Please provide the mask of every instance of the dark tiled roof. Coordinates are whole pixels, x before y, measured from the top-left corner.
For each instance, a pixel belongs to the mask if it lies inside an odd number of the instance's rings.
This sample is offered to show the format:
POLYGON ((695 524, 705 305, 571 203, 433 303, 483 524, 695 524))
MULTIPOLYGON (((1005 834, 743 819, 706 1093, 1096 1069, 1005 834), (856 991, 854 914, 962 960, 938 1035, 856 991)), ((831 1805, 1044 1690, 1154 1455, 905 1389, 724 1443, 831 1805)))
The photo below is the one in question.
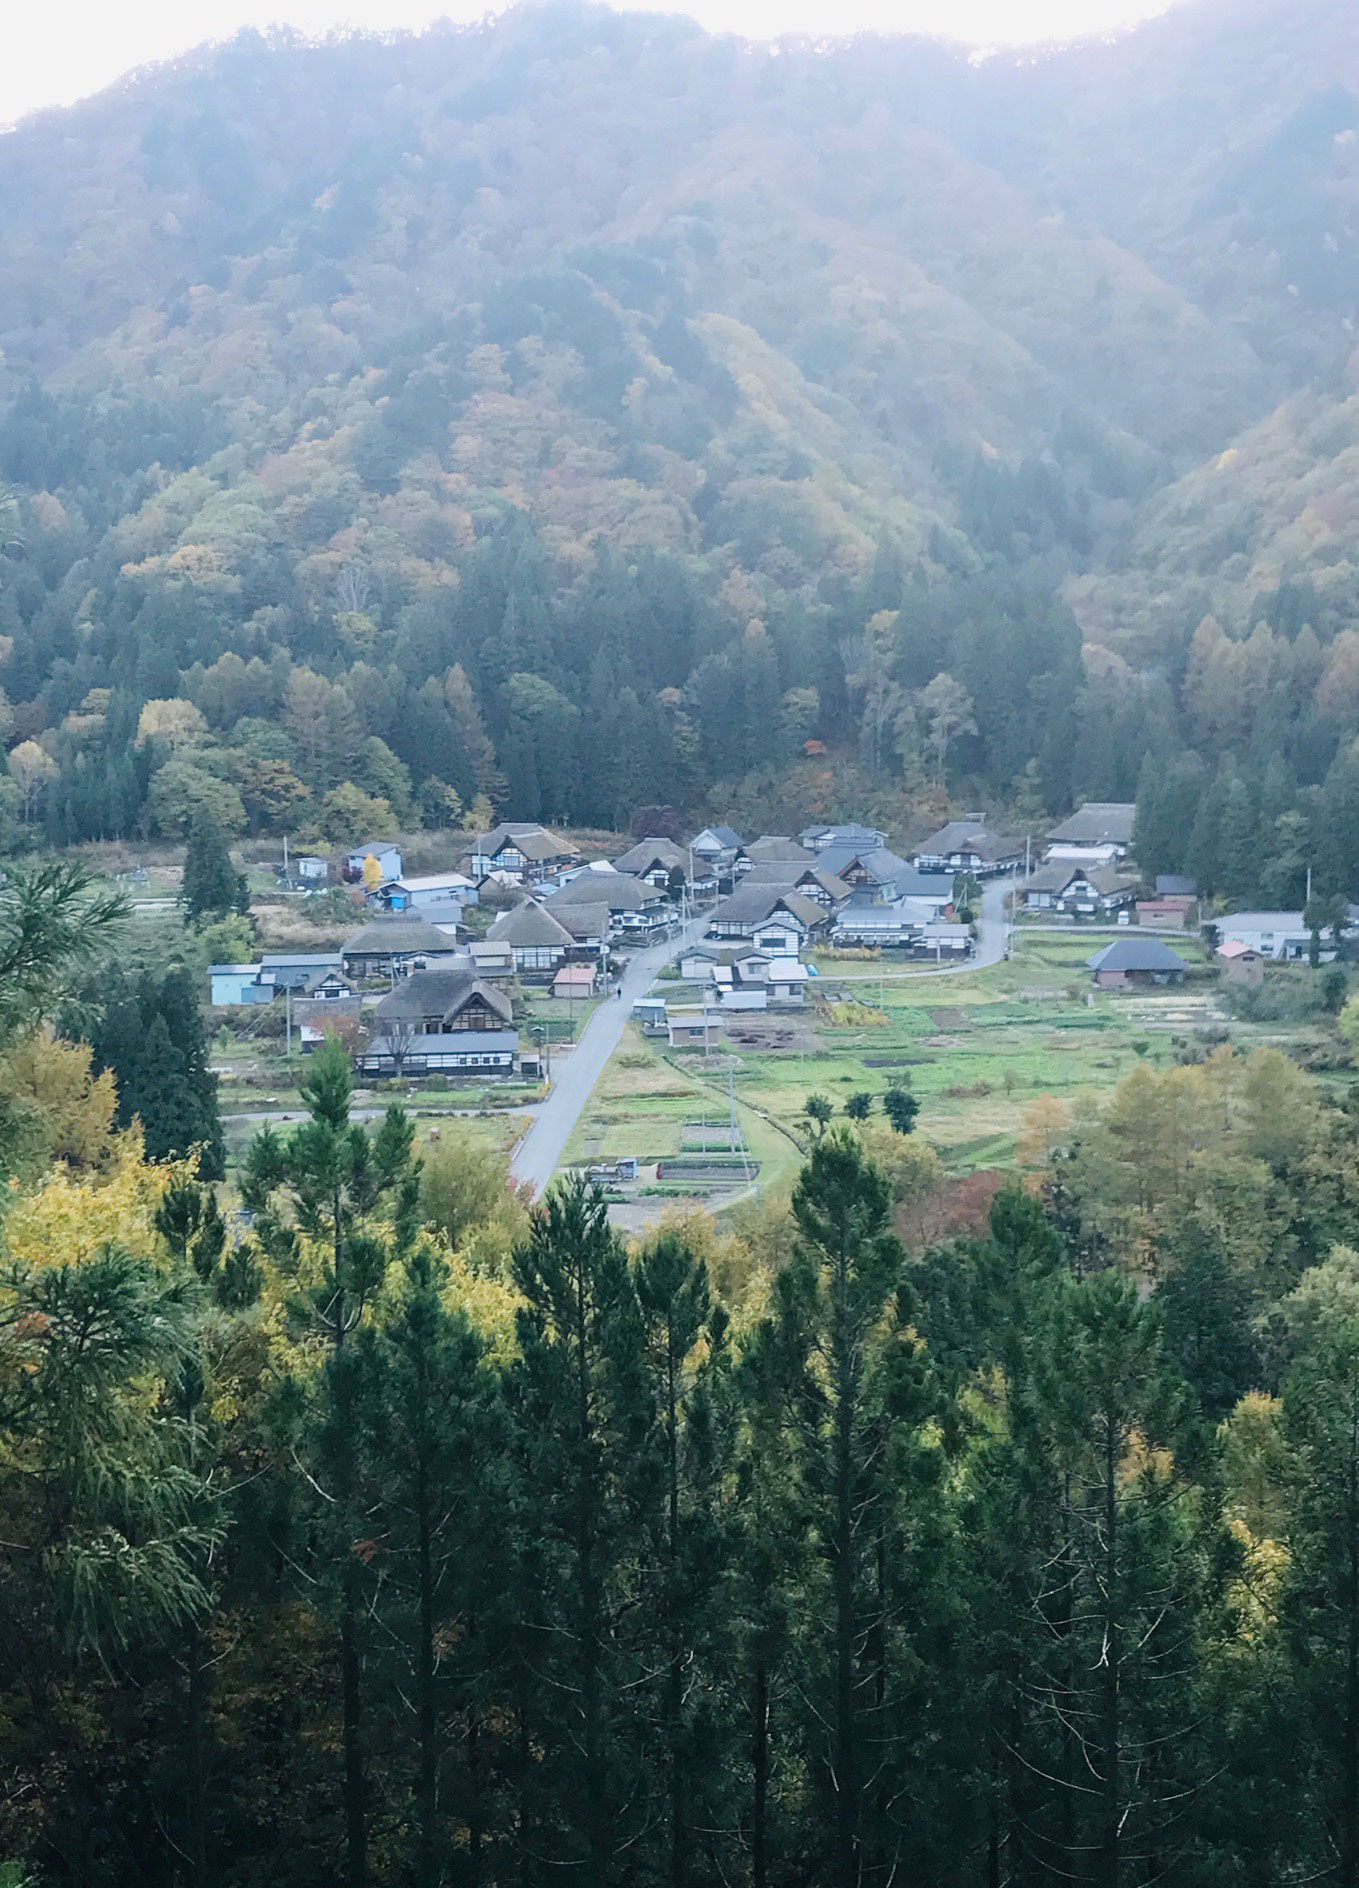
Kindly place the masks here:
POLYGON ((1188 967, 1183 959, 1156 938, 1135 938, 1131 937, 1113 942, 1087 960, 1087 966, 1095 971, 1143 971, 1147 972, 1176 971, 1185 972, 1188 967))

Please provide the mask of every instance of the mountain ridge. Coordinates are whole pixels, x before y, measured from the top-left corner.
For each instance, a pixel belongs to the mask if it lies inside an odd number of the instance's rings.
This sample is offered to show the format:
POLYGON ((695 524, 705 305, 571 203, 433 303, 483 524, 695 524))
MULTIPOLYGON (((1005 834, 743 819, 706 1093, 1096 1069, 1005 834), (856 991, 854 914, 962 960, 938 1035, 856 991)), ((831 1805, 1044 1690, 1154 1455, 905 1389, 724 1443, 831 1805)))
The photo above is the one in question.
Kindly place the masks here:
MULTIPOLYGON (((623 821, 633 799, 701 802, 717 789, 806 798, 807 743, 838 757, 835 793, 885 796, 907 818, 931 797, 918 697, 935 672, 967 671, 977 701, 997 636, 1020 707, 996 697, 956 748, 959 791, 1007 795, 1032 761, 1048 805, 1129 794, 1145 747, 1173 737, 1185 648, 1208 601, 1249 614, 1255 590, 1240 573, 1204 581, 1268 527, 1289 555, 1257 558, 1261 576, 1316 560, 1318 541, 1248 501, 1225 534, 1210 521, 1211 468, 1235 451, 1285 512, 1284 454, 1254 451, 1310 402, 1341 417, 1359 262, 1359 34, 1335 0, 1309 0, 1301 46, 1276 0, 1204 0, 1106 44, 976 62, 930 41, 754 46, 669 18, 557 2, 470 27, 318 45, 251 34, 0 138, 0 474, 18 488, 29 542, 0 601, 12 738, 43 742, 61 773, 59 834, 97 836, 75 775, 108 768, 145 700, 190 693, 224 657, 283 661, 347 697, 341 715, 393 756, 363 778, 373 798, 479 790, 464 728, 446 762, 410 735, 410 699, 459 669, 497 761, 480 779, 517 811, 623 821), (615 782, 542 799, 550 746, 604 756, 604 694, 628 702, 633 759, 615 782), (1108 700, 1108 665, 1071 666, 1083 634, 1148 677, 1135 711, 1108 700), (637 583, 658 585, 682 631, 659 664, 644 646, 655 609, 637 583), (1278 165, 1297 214, 1278 248, 1278 165), (87 697, 110 693, 102 733, 87 697)), ((353 738, 309 770, 291 736, 278 755, 313 815, 357 753, 353 738)), ((230 785, 255 762, 223 721, 194 765, 230 785)), ((152 756, 136 748, 117 819, 152 824, 152 756)), ((1346 607, 1332 559, 1331 635, 1346 607)), ((286 679, 263 703, 284 718, 286 679)))

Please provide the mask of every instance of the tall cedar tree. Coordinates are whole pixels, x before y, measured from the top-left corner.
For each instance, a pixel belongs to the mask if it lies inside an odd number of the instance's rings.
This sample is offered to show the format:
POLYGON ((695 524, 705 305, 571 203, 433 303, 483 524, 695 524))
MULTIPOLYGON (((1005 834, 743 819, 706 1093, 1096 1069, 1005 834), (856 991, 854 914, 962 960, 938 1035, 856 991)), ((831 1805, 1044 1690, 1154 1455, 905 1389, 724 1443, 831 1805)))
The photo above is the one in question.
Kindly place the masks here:
POLYGON ((993 1506, 993 1522, 1027 1551, 1020 1577, 1015 1713, 1021 1763, 1046 1788, 1025 1796, 1021 1845, 1037 1874, 1097 1884, 1097 1888, 1139 1888, 1175 1875, 1190 1850, 1204 1773, 1197 1667, 1210 1588, 1197 1510, 1169 1449, 1182 1415, 1180 1385, 1162 1361, 1158 1314, 1125 1278, 1108 1271, 1084 1282, 1058 1276, 1034 1323, 1029 1370, 1013 1389, 1010 1513, 993 1506))
POLYGON ((806 1525, 818 1546, 820 1565, 808 1589, 803 1627, 807 1693, 806 1758, 824 1811, 812 1849, 827 1888, 857 1888, 894 1879, 919 1838, 910 1823, 906 1782, 914 1728, 907 1705, 912 1657, 903 1628, 907 1607, 898 1582, 910 1558, 911 1508, 922 1485, 920 1440, 932 1403, 929 1374, 913 1329, 903 1249, 891 1229, 891 1190, 847 1130, 819 1141, 793 1195, 795 1246, 775 1285, 776 1342, 789 1372, 787 1433, 806 1525))
POLYGON ((129 1878, 138 1864, 120 1843, 127 1824, 90 1813, 93 1799, 110 1786, 107 1740, 117 1734, 108 1681, 148 1648, 184 1632, 209 1610, 201 1573, 218 1532, 195 1467, 198 1438, 193 1415, 156 1402, 146 1391, 161 1375, 174 1376, 191 1340, 182 1292, 157 1264, 110 1246, 80 1263, 58 1256, 38 1267, 10 1264, 0 1285, 0 1417, 6 1444, 0 1455, 0 1581, 4 1585, 6 1629, 0 1636, 0 1695, 5 1701, 5 1784, 0 1799, 0 1846, 20 1830, 45 1879, 83 1883, 129 1878), (35 1821, 25 1805, 41 1801, 44 1811, 35 1821), (63 1783, 53 1787, 53 1765, 62 1769, 63 1783))
MULTIPOLYGON (((231 1396, 247 1353, 258 1354, 258 1322, 254 1315, 262 1278, 247 1244, 228 1250, 228 1228, 212 1189, 178 1177, 168 1186, 155 1215, 155 1228, 170 1249, 190 1323, 190 1336, 166 1381, 166 1401, 195 1440, 195 1464, 203 1490, 200 1505, 212 1517, 225 1519, 231 1470, 223 1449, 222 1425, 214 1408, 220 1385, 231 1396)), ((213 1702, 218 1655, 201 1616, 188 1617, 167 1646, 174 1684, 174 1732, 167 1754, 171 1800, 179 1810, 187 1879, 192 1888, 209 1888, 217 1878, 214 1799, 221 1781, 213 1702)), ((216 1607, 226 1553, 199 1553, 194 1570, 216 1607)))
POLYGON ((162 973, 146 968, 136 975, 114 973, 100 985, 100 1013, 88 1030, 95 1073, 111 1068, 118 1087, 117 1121, 124 1127, 136 1119, 141 1122, 148 1157, 154 1160, 182 1158, 200 1148, 200 1175, 208 1181, 224 1177, 225 1149, 218 1108, 217 1081, 211 1071, 201 1010, 188 969, 177 965, 162 973))
POLYGON ((536 1212, 529 1241, 515 1256, 514 1279, 526 1303, 516 1316, 520 1355, 510 1377, 520 1471, 520 1710, 526 1762, 521 1780, 520 1843, 527 1881, 576 1878, 599 1888, 628 1878, 629 1860, 650 1818, 642 1787, 642 1627, 637 1608, 645 1516, 657 1490, 656 1422, 646 1377, 641 1313, 625 1252, 610 1226, 600 1191, 574 1179, 562 1184, 536 1212))
POLYGON ((180 896, 189 920, 194 924, 233 913, 248 913, 249 901, 245 878, 232 863, 225 833, 214 815, 204 807, 194 814, 188 837, 180 896))
POLYGON ((643 1252, 635 1274, 656 1425, 654 1444, 660 1476, 652 1512, 655 1667, 661 1674, 655 1715, 659 1761, 669 1796, 663 1873, 671 1888, 724 1880, 718 1834, 730 1824, 731 1751, 725 1719, 728 1701, 723 1680, 731 1643, 723 1615, 732 1538, 722 1493, 731 1453, 731 1403, 726 1311, 712 1304, 707 1267, 678 1233, 666 1228, 643 1252))
POLYGON ((1289 1571, 1283 1616, 1288 1639, 1294 1734, 1306 1756, 1305 1794, 1316 1808, 1306 1860, 1314 1873, 1348 1888, 1359 1885, 1359 1321, 1348 1317, 1296 1366, 1285 1385, 1285 1426, 1296 1455, 1298 1482, 1289 1571))
POLYGON ((381 1582, 377 1609, 387 1648, 378 1673, 394 1746, 408 1770, 413 1832, 404 1849, 410 1882, 424 1888, 483 1882, 493 1829, 487 1746, 494 1746, 497 1715, 495 1640, 489 1625, 506 1580, 504 1532, 508 1454, 504 1408, 482 1339, 461 1311, 448 1307, 448 1265, 424 1238, 406 1256, 373 1321, 358 1334, 366 1375, 364 1449, 373 1494, 369 1526, 378 1547, 373 1567, 381 1582))
POLYGON ((400 1108, 390 1107, 374 1139, 349 1119, 353 1085, 346 1052, 338 1039, 331 1038, 314 1054, 300 1092, 311 1118, 285 1141, 265 1129, 252 1144, 242 1182, 242 1198, 254 1214, 261 1241, 276 1263, 297 1277, 296 1311, 324 1342, 327 1354, 300 1432, 309 1486, 323 1491, 316 1532, 325 1542, 337 1626, 342 1699, 342 1796, 345 1830, 345 1877, 349 1888, 365 1888, 369 1877, 369 1828, 363 1712, 362 1619, 367 1585, 365 1504, 360 1442, 365 1382, 349 1344, 392 1259, 413 1234, 418 1174, 412 1159, 413 1127, 400 1108), (372 1217, 386 1201, 395 1208, 395 1239, 372 1217))

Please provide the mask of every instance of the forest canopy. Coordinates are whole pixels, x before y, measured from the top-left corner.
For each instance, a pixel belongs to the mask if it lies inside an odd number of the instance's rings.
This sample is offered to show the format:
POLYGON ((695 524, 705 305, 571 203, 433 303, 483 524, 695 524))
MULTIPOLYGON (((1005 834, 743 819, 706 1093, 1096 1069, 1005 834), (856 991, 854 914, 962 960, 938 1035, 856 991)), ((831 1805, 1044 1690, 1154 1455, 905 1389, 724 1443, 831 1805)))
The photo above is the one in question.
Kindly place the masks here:
POLYGON ((0 137, 0 477, 13 495, 0 516, 4 844, 183 835, 203 810, 227 831, 340 843, 360 827, 456 824, 475 802, 519 816, 619 828, 642 802, 773 823, 824 812, 925 829, 951 794, 1041 820, 1084 798, 1133 798, 1145 756, 1176 775, 1194 810, 1169 863, 1232 895, 1294 901, 1309 862, 1355 889, 1331 844, 1359 726, 1347 537, 1359 66, 1336 0, 1250 5, 1179 10, 1124 41, 978 65, 920 40, 751 48, 674 20, 557 4, 415 39, 242 37, 0 137), (971 701, 944 756, 930 704, 952 679, 971 701))

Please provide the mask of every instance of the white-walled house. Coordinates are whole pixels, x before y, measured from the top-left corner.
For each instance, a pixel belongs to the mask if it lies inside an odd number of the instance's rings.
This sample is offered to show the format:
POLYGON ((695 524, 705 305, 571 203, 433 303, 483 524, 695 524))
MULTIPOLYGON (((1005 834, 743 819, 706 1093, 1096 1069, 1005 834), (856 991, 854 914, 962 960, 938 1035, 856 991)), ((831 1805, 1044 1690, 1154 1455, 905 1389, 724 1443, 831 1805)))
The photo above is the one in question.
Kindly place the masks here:
POLYGON ((1047 835, 1046 858, 1050 861, 1064 861, 1092 866, 1107 865, 1127 857, 1132 847, 1136 810, 1135 803, 1086 802, 1047 835))
MULTIPOLYGON (((1213 920, 1212 928, 1216 933, 1218 946, 1238 941, 1265 959, 1273 961, 1296 961, 1308 958, 1311 945, 1311 934, 1300 911, 1251 911, 1224 916, 1213 920)), ((1329 928, 1322 932, 1322 957, 1328 960, 1334 956, 1334 941, 1329 928)), ((1353 924, 1346 924, 1346 934, 1353 930, 1353 924)))

